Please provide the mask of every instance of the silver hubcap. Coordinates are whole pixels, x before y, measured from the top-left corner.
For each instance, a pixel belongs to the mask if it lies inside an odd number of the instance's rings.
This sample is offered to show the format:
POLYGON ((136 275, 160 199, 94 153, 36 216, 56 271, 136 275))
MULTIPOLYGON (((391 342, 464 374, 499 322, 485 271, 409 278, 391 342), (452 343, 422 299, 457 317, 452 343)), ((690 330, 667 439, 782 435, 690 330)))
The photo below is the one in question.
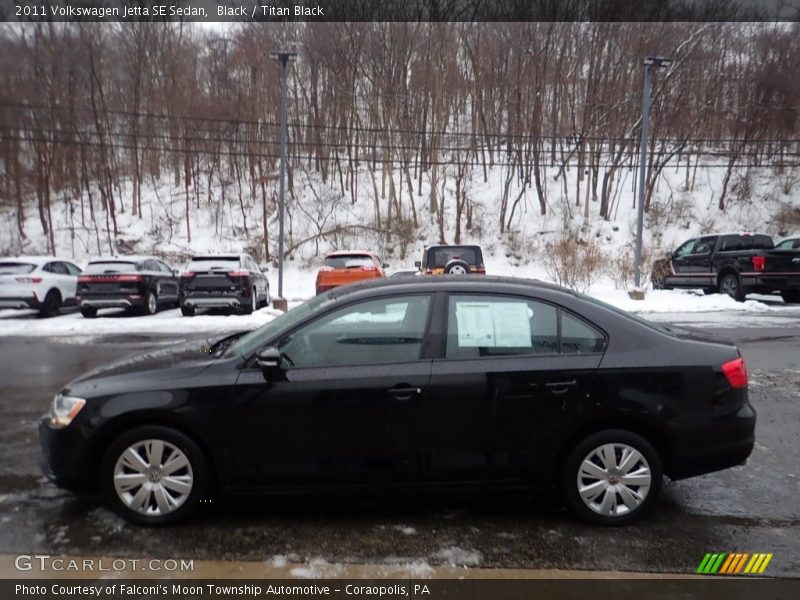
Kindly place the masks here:
POLYGON ((193 475, 191 465, 185 453, 172 444, 162 440, 150 439, 135 443, 122 452, 115 465, 113 476, 115 489, 118 496, 125 506, 140 514, 150 516, 161 516, 171 513, 180 507, 190 495, 193 484, 193 475))
POLYGON ((462 275, 467 273, 466 269, 463 266, 459 265, 455 265, 457 266, 453 266, 450 270, 450 274, 455 275, 462 275))
POLYGON ((737 284, 735 280, 731 278, 726 278, 723 282, 722 286, 723 292, 727 294, 732 296, 736 293, 737 289, 737 284))
POLYGON ((157 301, 154 294, 150 293, 148 296, 148 309, 151 314, 156 312, 156 308, 157 301))
POLYGON ((601 446, 595 449, 587 455, 580 465, 577 477, 577 486, 579 494, 584 503, 593 511, 604 516, 615 517, 634 512, 646 499, 651 483, 651 474, 649 465, 643 455, 634 448, 626 444, 614 443, 601 446))

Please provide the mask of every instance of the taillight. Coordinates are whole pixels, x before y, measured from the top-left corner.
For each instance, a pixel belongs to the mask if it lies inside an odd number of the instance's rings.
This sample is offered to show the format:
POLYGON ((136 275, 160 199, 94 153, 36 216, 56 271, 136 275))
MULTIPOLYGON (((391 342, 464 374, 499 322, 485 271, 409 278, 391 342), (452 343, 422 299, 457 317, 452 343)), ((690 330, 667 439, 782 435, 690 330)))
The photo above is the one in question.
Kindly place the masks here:
POLYGON ((752 256, 752 263, 754 271, 761 272, 765 270, 766 261, 766 257, 762 256, 752 256))
POLYGON ((195 277, 196 275, 197 274, 191 271, 186 271, 181 273, 180 277, 190 279, 195 277))
POLYGON ((248 277, 250 276, 250 272, 246 270, 238 270, 234 271, 227 272, 227 276, 231 278, 242 277, 248 277))
POLYGON ((740 357, 723 364, 721 368, 731 387, 738 389, 747 387, 748 381, 748 373, 744 359, 740 357))
POLYGON ((42 277, 18 277, 16 278, 15 278, 17 282, 22 283, 33 283, 37 284, 42 282, 42 277))

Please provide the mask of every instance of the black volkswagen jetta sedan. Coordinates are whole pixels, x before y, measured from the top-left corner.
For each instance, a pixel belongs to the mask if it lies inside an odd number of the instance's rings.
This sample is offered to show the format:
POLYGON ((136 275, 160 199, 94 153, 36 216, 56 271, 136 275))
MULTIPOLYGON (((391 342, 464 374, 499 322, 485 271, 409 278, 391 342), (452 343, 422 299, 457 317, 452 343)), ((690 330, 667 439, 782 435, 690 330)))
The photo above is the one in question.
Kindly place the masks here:
POLYGON ((197 342, 129 358, 92 371, 63 387, 39 425, 47 471, 59 485, 72 490, 101 490, 107 502, 129 520, 141 524, 170 523, 191 515, 211 493, 322 493, 403 488, 424 491, 476 488, 521 489, 543 486, 560 490, 567 505, 580 517, 598 524, 623 524, 643 514, 657 497, 663 476, 679 479, 743 464, 754 446, 755 413, 748 401, 746 366, 736 346, 673 332, 579 294, 554 286, 523 279, 458 277, 400 278, 336 288, 299 306, 257 330, 205 343, 197 342))

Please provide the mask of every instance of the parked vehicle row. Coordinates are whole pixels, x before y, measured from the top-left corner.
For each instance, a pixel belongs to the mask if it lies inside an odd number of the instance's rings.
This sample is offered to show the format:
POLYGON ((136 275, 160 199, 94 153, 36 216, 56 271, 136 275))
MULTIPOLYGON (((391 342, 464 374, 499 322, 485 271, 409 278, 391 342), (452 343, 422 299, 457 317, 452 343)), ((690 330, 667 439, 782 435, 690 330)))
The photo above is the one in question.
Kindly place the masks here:
POLYGON ((249 254, 195 256, 183 274, 156 256, 114 256, 92 259, 83 271, 72 262, 54 257, 13 257, 0 259, 0 308, 37 309, 43 317, 57 315, 63 306, 76 305, 85 318, 95 318, 100 308, 121 308, 133 313, 152 315, 162 308, 180 307, 183 315, 192 316, 198 308, 226 308, 247 314, 270 303, 269 282, 264 271, 249 254))
POLYGON ((691 239, 682 244, 673 252, 667 253, 666 257, 655 261, 651 274, 653 289, 700 288, 706 293, 719 293, 726 294, 738 301, 743 301, 748 293, 768 294, 778 292, 786 303, 800 303, 800 238, 790 238, 775 246, 771 237, 765 234, 743 233, 709 235, 691 239))

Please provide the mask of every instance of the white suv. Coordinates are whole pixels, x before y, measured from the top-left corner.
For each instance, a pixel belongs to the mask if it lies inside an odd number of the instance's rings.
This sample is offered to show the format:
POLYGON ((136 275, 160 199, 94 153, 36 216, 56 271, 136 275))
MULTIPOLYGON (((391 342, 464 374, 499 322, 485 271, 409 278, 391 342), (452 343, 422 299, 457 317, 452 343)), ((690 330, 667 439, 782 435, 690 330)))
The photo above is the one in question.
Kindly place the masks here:
POLYGON ((75 304, 77 278, 82 270, 71 262, 51 256, 0 257, 0 308, 37 309, 43 317, 57 315, 62 306, 75 304))

